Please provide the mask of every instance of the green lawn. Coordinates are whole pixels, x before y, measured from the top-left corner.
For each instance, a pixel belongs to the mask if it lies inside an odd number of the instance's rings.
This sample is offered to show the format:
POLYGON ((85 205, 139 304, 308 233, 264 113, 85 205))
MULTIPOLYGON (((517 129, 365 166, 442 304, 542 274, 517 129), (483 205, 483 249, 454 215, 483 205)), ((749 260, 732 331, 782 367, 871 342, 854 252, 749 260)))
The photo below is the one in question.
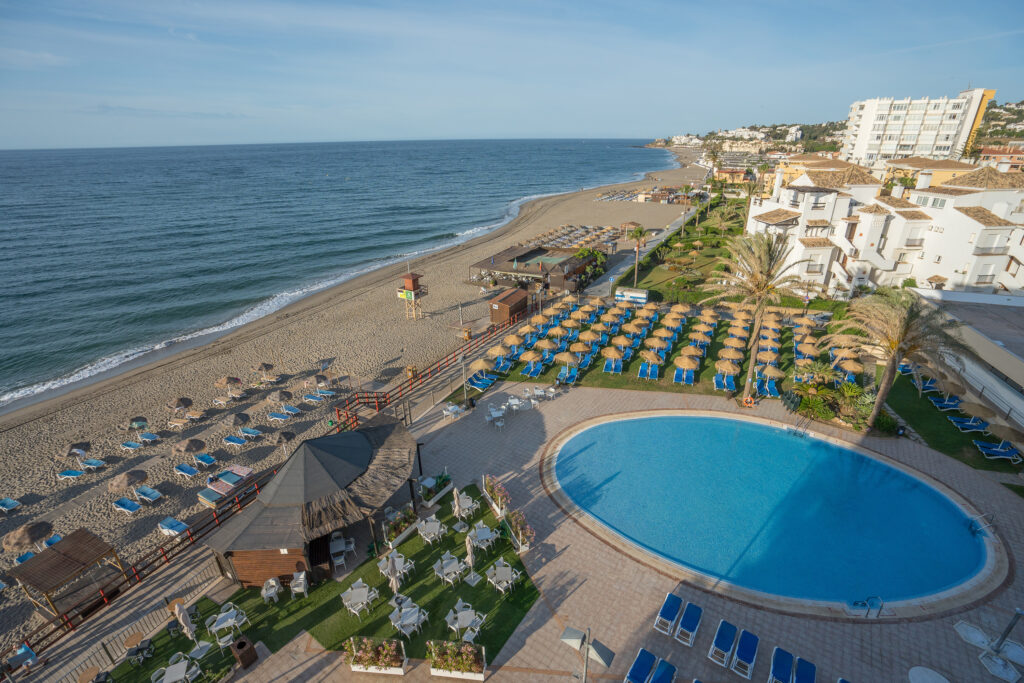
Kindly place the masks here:
POLYGON ((1020 485, 1010 484, 1004 483, 1003 485, 1024 499, 1024 485, 1020 485))
POLYGON ((901 375, 897 378, 887 399, 887 405, 891 408, 934 449, 959 460, 977 469, 1005 472, 1018 472, 1021 468, 1004 460, 987 460, 972 443, 973 439, 997 441, 979 433, 967 434, 962 433, 947 420, 948 415, 963 415, 957 411, 944 412, 937 410, 925 396, 919 396, 917 389, 906 376, 901 375))

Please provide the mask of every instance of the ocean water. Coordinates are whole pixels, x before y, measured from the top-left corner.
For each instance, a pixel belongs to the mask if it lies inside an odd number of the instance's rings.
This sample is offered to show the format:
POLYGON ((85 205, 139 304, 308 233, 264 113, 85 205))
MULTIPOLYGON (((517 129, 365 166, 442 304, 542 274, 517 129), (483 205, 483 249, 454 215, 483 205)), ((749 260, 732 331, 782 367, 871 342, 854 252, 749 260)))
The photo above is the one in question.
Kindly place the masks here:
POLYGON ((668 151, 642 148, 640 140, 521 140, 344 143, 0 152, 0 406, 50 391, 110 370, 169 344, 233 328, 268 314, 301 297, 377 267, 462 241, 509 222, 525 199, 635 178, 641 173, 675 166, 668 151))
POLYGON ((678 564, 750 589, 786 597, 849 603, 877 595, 887 602, 932 595, 967 581, 984 566, 986 552, 982 538, 972 533, 965 513, 943 494, 918 479, 871 458, 817 439, 800 437, 777 428, 730 419, 679 416, 632 419, 599 424, 574 436, 561 448, 554 468, 557 479, 568 496, 597 520, 641 546, 678 564))

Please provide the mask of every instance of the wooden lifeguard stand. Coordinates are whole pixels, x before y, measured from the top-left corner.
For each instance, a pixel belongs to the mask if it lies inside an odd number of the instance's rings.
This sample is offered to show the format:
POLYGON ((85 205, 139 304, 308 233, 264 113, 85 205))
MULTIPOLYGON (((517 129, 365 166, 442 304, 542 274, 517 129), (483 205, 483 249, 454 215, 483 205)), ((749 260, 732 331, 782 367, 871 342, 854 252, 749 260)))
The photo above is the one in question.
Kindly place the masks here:
POLYGON ((422 277, 420 274, 409 272, 404 275, 402 281, 402 286, 398 288, 397 293, 398 298, 404 300, 405 306, 406 318, 414 320, 423 316, 420 300, 427 295, 427 288, 418 281, 422 277))

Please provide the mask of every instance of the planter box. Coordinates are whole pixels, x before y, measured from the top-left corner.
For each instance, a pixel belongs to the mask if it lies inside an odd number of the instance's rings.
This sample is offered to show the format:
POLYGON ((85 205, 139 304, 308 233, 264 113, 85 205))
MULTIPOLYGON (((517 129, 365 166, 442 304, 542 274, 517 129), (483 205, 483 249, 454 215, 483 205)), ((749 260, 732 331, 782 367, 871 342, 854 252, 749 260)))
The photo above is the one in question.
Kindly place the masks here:
POLYGON ((353 672, 362 672, 383 675, 405 676, 407 665, 407 661, 406 659, 401 667, 388 667, 384 668, 372 667, 367 667, 354 664, 350 664, 350 667, 353 672))
POLYGON ((482 673, 466 672, 461 672, 430 667, 430 675, 440 677, 467 680, 484 681, 486 676, 486 668, 482 673))
POLYGON ((439 491, 430 501, 424 501, 424 505, 428 507, 432 507, 436 505, 448 494, 452 491, 453 483, 449 482, 446 486, 439 491))
POLYGON ((481 483, 480 490, 483 497, 487 502, 492 511, 499 521, 503 519, 505 514, 505 509, 498 507, 496 503, 491 498, 487 492, 483 477, 481 477, 481 483))
POLYGON ((389 549, 393 550, 412 534, 416 532, 416 522, 413 522, 392 540, 388 542, 389 549))
POLYGON ((530 549, 530 545, 527 543, 521 543, 514 533, 513 533, 511 528, 504 520, 502 523, 508 531, 508 535, 511 542, 517 553, 520 555, 526 552, 530 549))

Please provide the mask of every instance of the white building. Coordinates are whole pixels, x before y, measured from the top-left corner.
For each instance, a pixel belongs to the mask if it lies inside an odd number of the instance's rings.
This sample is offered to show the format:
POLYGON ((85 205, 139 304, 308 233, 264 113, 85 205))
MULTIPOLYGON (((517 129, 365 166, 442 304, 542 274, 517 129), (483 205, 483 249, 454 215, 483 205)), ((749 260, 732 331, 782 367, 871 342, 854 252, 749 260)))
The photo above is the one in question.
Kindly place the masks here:
POLYGON ((995 94, 994 90, 973 89, 964 91, 953 97, 910 99, 877 98, 855 102, 851 105, 841 152, 841 160, 879 169, 886 160, 914 156, 925 156, 937 159, 959 159, 968 145, 981 122, 987 104, 995 94))
POLYGON ((785 142, 795 142, 801 140, 803 136, 803 131, 799 125, 795 125, 790 127, 789 127, 785 138, 785 142))
POLYGON ((906 190, 897 184, 891 196, 877 196, 881 183, 864 169, 855 166, 841 171, 807 171, 783 187, 780 168, 771 198, 755 200, 745 231, 786 235, 791 246, 790 263, 797 263, 796 272, 822 294, 843 298, 858 286, 900 286, 910 278, 920 286, 938 289, 1024 294, 1024 244, 1024 173, 1003 173, 988 167, 950 179, 943 186, 929 187, 927 175, 921 177, 916 188, 906 190))
POLYGON ((717 136, 725 138, 748 140, 764 140, 768 136, 764 132, 747 128, 738 128, 731 130, 718 132, 717 136))
POLYGON ((698 146, 702 144, 702 140, 700 137, 692 135, 677 135, 671 137, 670 140, 671 145, 676 146, 698 146))

